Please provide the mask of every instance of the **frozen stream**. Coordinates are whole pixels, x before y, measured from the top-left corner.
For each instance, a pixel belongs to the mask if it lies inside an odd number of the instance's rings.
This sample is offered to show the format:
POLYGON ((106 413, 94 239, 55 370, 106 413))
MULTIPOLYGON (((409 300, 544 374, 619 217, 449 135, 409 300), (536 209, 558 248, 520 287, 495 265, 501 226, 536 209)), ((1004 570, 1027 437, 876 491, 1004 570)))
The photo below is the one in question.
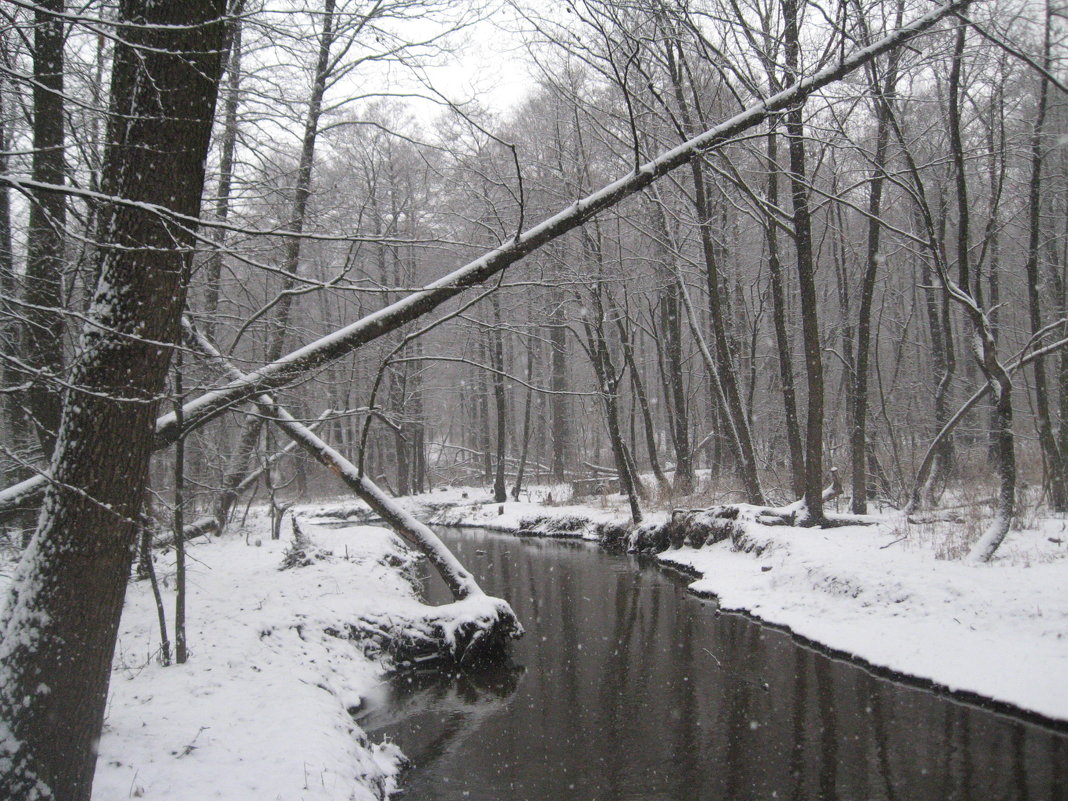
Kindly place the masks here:
MULTIPOLYGON (((360 720, 375 737, 392 736, 414 763, 404 782, 406 801, 752 801, 768 799, 918 800, 1068 799, 1068 735, 1018 721, 886 679, 797 643, 791 636, 736 615, 718 615, 714 604, 686 593, 684 585, 643 560, 606 554, 586 543, 520 538, 479 530, 441 530, 444 538, 490 593, 509 599, 528 633, 514 648, 513 665, 463 678, 432 676, 398 682, 360 720)), ((447 601, 448 594, 437 578, 426 581, 430 603, 447 601)))

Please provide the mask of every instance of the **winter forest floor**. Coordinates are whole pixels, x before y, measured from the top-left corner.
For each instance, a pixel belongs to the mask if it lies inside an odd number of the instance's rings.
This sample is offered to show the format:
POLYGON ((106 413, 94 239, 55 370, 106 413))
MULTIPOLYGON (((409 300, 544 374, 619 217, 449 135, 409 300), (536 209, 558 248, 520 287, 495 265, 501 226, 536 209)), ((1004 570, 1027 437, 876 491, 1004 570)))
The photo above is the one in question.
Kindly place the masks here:
MULTIPOLYGON (((404 758, 393 745, 370 743, 350 716, 384 682, 391 655, 381 647, 390 638, 435 624, 446 628, 477 612, 456 604, 431 610, 416 599, 413 556, 392 533, 369 524, 358 503, 348 500, 298 507, 300 526, 312 541, 296 551, 288 516, 281 541, 269 540, 270 520, 256 511, 224 537, 197 541, 189 548, 189 663, 162 667, 155 605, 148 581, 131 581, 117 650, 95 784, 94 798, 205 799, 376 799, 391 793, 404 758), (332 528, 326 517, 352 520, 348 527, 332 528), (279 570, 286 558, 300 566, 279 570)), ((877 525, 816 530, 748 523, 744 535, 705 546, 668 548, 658 559, 695 575, 692 591, 717 596, 723 609, 740 610, 867 663, 922 679, 955 691, 986 697, 1063 724, 1068 714, 1068 521, 1032 515, 1025 530, 1014 531, 990 565, 962 562, 961 524, 910 524, 897 512, 880 515, 877 525)), ((490 503, 484 491, 452 489, 404 499, 406 505, 424 519, 535 535, 598 538, 627 519, 624 505, 605 500, 564 505, 545 503, 548 489, 533 489, 525 502, 490 503)), ((173 551, 156 552, 170 622, 173 618, 173 551)), ((649 529, 666 522, 667 512, 649 514, 649 529)))

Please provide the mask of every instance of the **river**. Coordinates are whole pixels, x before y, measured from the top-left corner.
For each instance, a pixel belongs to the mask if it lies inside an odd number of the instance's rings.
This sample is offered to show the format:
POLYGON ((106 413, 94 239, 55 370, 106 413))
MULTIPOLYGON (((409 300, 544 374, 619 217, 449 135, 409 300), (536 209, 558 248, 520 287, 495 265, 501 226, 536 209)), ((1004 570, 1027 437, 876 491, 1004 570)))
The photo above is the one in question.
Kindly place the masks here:
MULTIPOLYGON (((649 559, 605 554, 591 543, 521 538, 486 531, 442 529, 439 533, 489 593, 508 599, 526 628, 526 637, 514 646, 511 664, 467 676, 423 675, 396 680, 358 719, 374 738, 392 737, 412 761, 401 796, 408 801, 759 801, 764 799, 930 801, 1063 801, 1068 799, 1068 735, 888 679, 804 645, 788 634, 734 614, 720 614, 714 603, 686 592, 685 583, 657 568, 649 559)), ((427 601, 441 604, 450 598, 439 578, 426 579, 427 601)))

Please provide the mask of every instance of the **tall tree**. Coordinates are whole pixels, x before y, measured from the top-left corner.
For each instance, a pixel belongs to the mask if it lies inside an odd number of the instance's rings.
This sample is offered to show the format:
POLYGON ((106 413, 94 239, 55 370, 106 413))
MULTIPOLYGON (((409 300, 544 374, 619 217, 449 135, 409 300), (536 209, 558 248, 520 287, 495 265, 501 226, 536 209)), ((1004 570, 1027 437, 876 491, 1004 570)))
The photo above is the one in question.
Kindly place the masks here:
MULTIPOLYGON (((789 176, 793 206, 793 229, 800 294, 803 339, 808 395, 806 425, 804 515, 801 520, 809 524, 822 524, 824 520, 822 484, 824 409, 824 380, 818 316, 818 301, 815 280, 815 272, 804 132, 804 102, 798 102, 785 112, 789 160, 789 176)), ((783 0, 781 5, 784 25, 786 84, 791 86, 799 80, 800 41, 798 0, 783 0)))
POLYGON ((0 797, 86 801, 90 795, 118 625, 129 573, 154 437, 154 422, 183 305, 194 237, 188 227, 156 209, 166 209, 187 220, 198 216, 223 48, 225 0, 190 0, 182 3, 124 0, 119 5, 103 192, 116 201, 105 203, 97 252, 100 279, 72 372, 39 526, 18 567, 0 621, 0 716, 5 734, 0 740, 0 797))
MULTIPOLYGON (((867 455, 869 448, 867 426, 869 365, 871 333, 871 315, 876 278, 881 260, 882 212, 884 186, 886 179, 887 153, 890 135, 890 107, 895 92, 901 51, 895 51, 888 56, 885 73, 881 76, 874 61, 867 66, 876 118, 875 148, 872 158, 872 174, 869 187, 867 236, 864 273, 861 286, 860 308, 858 313, 855 358, 855 372, 852 389, 853 403, 853 422, 850 441, 850 449, 852 468, 852 495, 851 508, 854 513, 863 514, 867 512, 867 455)), ((899 2, 897 13, 898 25, 902 16, 903 4, 899 2)))
MULTIPOLYGON (((1048 0, 1045 4, 1042 65, 1044 73, 1039 76, 1039 86, 1030 145, 1030 173, 1028 199, 1028 242, 1025 268, 1027 280, 1029 315, 1032 335, 1037 335, 1043 327, 1040 294, 1040 241, 1042 225, 1041 199, 1043 163, 1044 131, 1048 105, 1049 82, 1046 76, 1051 68, 1052 12, 1048 0)), ((1068 472, 1063 454, 1054 435, 1047 378, 1044 360, 1038 357, 1032 364, 1035 387, 1035 406, 1039 439, 1043 454, 1051 506, 1055 512, 1068 511, 1068 472)))
POLYGON ((26 363, 39 373, 33 377, 27 400, 45 458, 51 455, 59 425, 61 408, 59 375, 63 368, 63 288, 66 206, 66 198, 62 191, 48 187, 60 187, 65 183, 66 169, 64 150, 65 128, 64 77, 65 0, 45 0, 34 9, 33 90, 33 141, 32 174, 37 185, 31 190, 24 298, 25 323, 23 352, 26 363))

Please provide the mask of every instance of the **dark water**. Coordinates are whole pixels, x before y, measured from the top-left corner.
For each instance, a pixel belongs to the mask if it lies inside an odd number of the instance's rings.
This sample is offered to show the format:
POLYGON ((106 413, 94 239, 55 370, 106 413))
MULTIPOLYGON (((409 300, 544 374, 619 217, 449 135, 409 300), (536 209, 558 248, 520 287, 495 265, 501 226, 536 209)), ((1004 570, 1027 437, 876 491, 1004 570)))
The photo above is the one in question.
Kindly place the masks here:
MULTIPOLYGON (((527 628, 527 636, 514 647, 513 665, 466 677, 432 676, 398 682, 380 706, 371 708, 360 721, 377 736, 394 738, 415 764, 405 779, 407 801, 751 801, 770 799, 923 800, 1068 799, 1068 737, 885 679, 799 644, 788 635, 735 615, 717 615, 714 604, 685 593, 684 585, 651 566, 579 543, 521 539, 482 531, 444 531, 444 538, 490 593, 507 598, 527 628)), ((427 583, 431 602, 444 602, 448 595, 436 579, 427 583)))

